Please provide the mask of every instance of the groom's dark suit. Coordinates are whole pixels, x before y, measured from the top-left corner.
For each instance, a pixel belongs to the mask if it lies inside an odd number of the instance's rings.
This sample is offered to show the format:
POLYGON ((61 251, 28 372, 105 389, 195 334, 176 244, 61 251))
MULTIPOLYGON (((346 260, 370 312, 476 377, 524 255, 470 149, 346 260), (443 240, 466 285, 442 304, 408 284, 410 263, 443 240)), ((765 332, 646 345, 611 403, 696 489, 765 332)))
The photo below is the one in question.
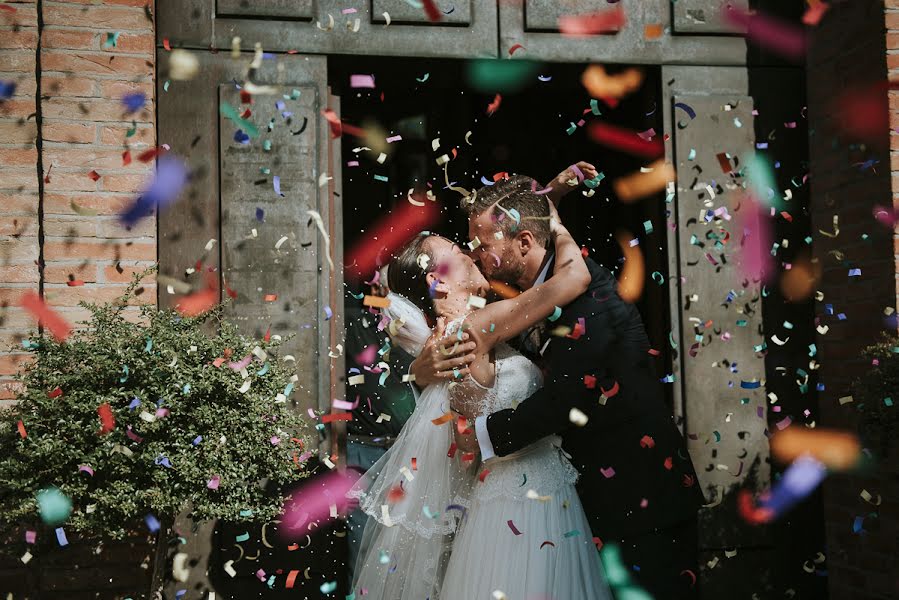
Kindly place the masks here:
MULTIPOLYGON (((547 328, 564 325, 574 329, 581 318, 586 330, 578 337, 552 337, 543 356, 548 371, 544 387, 513 409, 499 411, 487 417, 486 426, 495 453, 503 457, 551 434, 561 434, 564 448, 581 474, 577 489, 593 531, 604 543, 619 541, 628 568, 640 561, 634 574, 651 591, 662 594, 671 587, 651 580, 655 577, 672 578, 668 563, 675 557, 654 555, 678 550, 653 539, 657 534, 670 541, 670 532, 684 530, 695 539, 695 514, 703 499, 684 441, 664 400, 660 382, 654 371, 650 348, 639 313, 634 306, 623 301, 616 292, 616 281, 610 272, 588 259, 587 263, 592 279, 587 292, 562 309, 561 317, 547 328), (587 415, 588 421, 583 427, 573 426, 570 415, 573 408, 587 415), (643 546, 644 553, 629 553, 628 540, 644 540, 631 546, 643 546), (662 564, 655 570, 651 565, 657 559, 662 564)), ((682 570, 675 565, 673 578, 682 570)))

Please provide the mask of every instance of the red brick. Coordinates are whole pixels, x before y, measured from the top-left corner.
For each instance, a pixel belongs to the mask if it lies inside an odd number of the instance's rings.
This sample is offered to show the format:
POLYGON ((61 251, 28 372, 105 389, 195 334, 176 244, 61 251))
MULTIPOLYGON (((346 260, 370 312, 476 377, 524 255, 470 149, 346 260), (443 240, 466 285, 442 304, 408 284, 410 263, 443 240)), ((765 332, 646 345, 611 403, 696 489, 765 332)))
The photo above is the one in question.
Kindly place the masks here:
POLYGON ((69 72, 82 74, 123 75, 129 77, 141 75, 147 77, 152 77, 154 71, 152 62, 145 58, 122 56, 109 53, 100 53, 69 51, 50 51, 42 53, 42 68, 47 71, 69 72))
POLYGON ((129 229, 120 223, 118 219, 106 219, 97 222, 97 237, 106 238, 152 238, 156 237, 156 224, 155 219, 146 218, 140 221, 129 229))
POLYGON ((88 78, 80 77, 74 74, 55 76, 47 75, 42 78, 42 96, 95 97, 96 82, 88 78))
POLYGON ((36 80, 33 73, 20 73, 13 76, 4 76, 5 79, 15 81, 17 87, 15 94, 18 97, 34 97, 36 93, 36 80))
POLYGON ((143 54, 149 56, 153 56, 155 52, 155 39, 151 32, 141 34, 121 33, 117 41, 117 45, 110 50, 114 52, 121 52, 143 54))
MULTIPOLYGON (((51 173, 49 182, 45 181, 44 187, 46 192, 66 191, 67 192, 92 192, 98 190, 98 183, 93 181, 88 175, 88 170, 79 170, 76 172, 66 172, 59 170, 54 167, 51 173)), ((45 163, 45 169, 49 168, 49 164, 45 163)))
MULTIPOLYGON (((148 4, 148 0, 104 0, 104 5, 130 6, 131 7, 143 7, 148 4)), ((94 4, 96 0, 67 0, 72 4, 94 4)))
POLYGON ((59 49, 92 50, 97 49, 99 36, 98 32, 88 31, 45 28, 42 35, 42 49, 59 49))
POLYGON ((3 176, 0 185, 8 189, 28 189, 37 188, 38 184, 38 180, 35 168, 28 169, 24 168, 10 168, 8 167, 3 169, 3 176))
POLYGON ((8 401, 15 399, 24 387, 21 383, 14 380, 5 379, 0 382, 0 400, 8 401))
POLYGON ((143 145, 153 145, 155 142, 155 130, 150 123, 143 126, 141 123, 137 123, 138 126, 136 132, 130 138, 126 137, 127 133, 131 128, 131 125, 124 126, 108 125, 104 125, 100 127, 100 144, 120 146, 127 144, 132 147, 143 145))
POLYGON ((123 107, 120 103, 104 99, 88 99, 80 100, 71 98, 55 97, 47 99, 42 102, 42 112, 46 118, 57 118, 81 122, 88 121, 113 121, 119 123, 123 122, 127 118, 135 118, 143 120, 151 115, 146 107, 133 116, 127 116, 123 107))
POLYGON ((29 148, 0 148, 0 164, 4 167, 15 167, 32 166, 36 164, 37 158, 37 151, 35 147, 29 148))
POLYGON ((139 82, 125 81, 105 80, 100 82, 100 87, 98 97, 113 99, 118 99, 126 95, 139 92, 142 92, 149 102, 154 96, 154 86, 152 81, 139 82))
POLYGON ((899 48, 899 33, 895 33, 889 32, 886 37, 887 43, 887 49, 891 50, 899 48))
POLYGON ((37 260, 39 255, 36 241, 31 238, 17 239, 0 239, 0 254, 8 264, 25 263, 32 261, 37 260))
POLYGON ((885 12, 885 25, 888 30, 899 30, 899 12, 885 12))
POLYGON ((35 102, 33 98, 12 97, 14 98, 4 101, 0 106, 0 117, 26 117, 35 113, 35 102))
MULTIPOLYGON (((33 29, 23 29, 19 31, 4 31, 0 37, 0 48, 5 49, 35 49, 37 46, 37 31, 33 29)), ((0 65, 4 62, 0 57, 0 65)))
POLYGON ((69 26, 75 23, 82 24, 97 29, 104 29, 110 31, 137 30, 147 30, 152 28, 152 24, 146 17, 143 8, 124 8, 92 5, 88 6, 77 6, 70 4, 63 5, 44 5, 43 14, 45 26, 69 26))
POLYGON ((89 149, 61 147, 50 147, 43 150, 44 163, 53 163, 56 168, 81 168, 88 172, 93 169, 99 172, 106 169, 123 168, 122 152, 114 149, 99 149, 95 150, 89 149))
POLYGON ((60 264, 47 264, 44 271, 45 279, 48 283, 67 283, 71 276, 76 280, 80 280, 89 283, 93 283, 97 281, 97 277, 98 267, 93 263, 81 263, 77 264, 62 265, 60 264))
POLYGON ((101 190, 112 192, 121 192, 136 193, 145 188, 150 178, 151 174, 148 169, 145 173, 136 173, 124 175, 109 175, 104 177, 98 182, 101 190))
POLYGON ((35 70, 35 52, 30 50, 6 50, 0 53, 0 71, 5 72, 29 72, 33 73, 35 70))
POLYGON ((73 242, 51 241, 45 241, 44 253, 47 260, 63 259, 70 260, 86 259, 97 260, 156 260, 157 255, 155 242, 128 243, 120 243, 77 241, 73 242))
MULTIPOLYGON (((102 272, 104 282, 121 283, 130 283, 133 274, 141 273, 154 263, 148 263, 144 265, 134 266, 128 266, 122 265, 118 268, 114 265, 103 267, 102 272), (119 268, 123 271, 119 274, 119 268)), ((156 283, 156 276, 155 274, 145 277, 144 281, 149 284, 156 283)))
POLYGON ((63 123, 52 120, 46 120, 42 130, 44 141, 72 144, 88 144, 94 142, 97 134, 95 125, 91 123, 63 123))
POLYGON ((33 27, 37 25, 37 15, 35 2, 26 2, 20 3, 16 2, 14 7, 17 9, 16 12, 11 14, 5 11, 0 11, 0 25, 5 25, 26 26, 33 27))
POLYGON ((96 237, 97 227, 94 217, 68 218, 59 218, 45 217, 44 222, 44 231, 46 236, 53 237, 75 238, 75 239, 87 237, 91 238, 96 237))
POLYGON ((0 282, 7 283, 37 283, 39 279, 39 273, 36 265, 32 264, 20 264, 18 265, 0 265, 0 282))
POLYGON ((25 121, 20 123, 15 121, 0 121, 0 139, 2 139, 7 143, 33 143, 36 138, 36 125, 34 121, 25 121))
POLYGON ((31 355, 20 353, 15 354, 10 354, 0 355, 0 374, 5 375, 13 375, 20 370, 23 364, 25 364, 31 360, 31 355))
MULTIPOLYGON (((71 287, 67 286, 59 287, 45 287, 45 299, 48 304, 61 307, 76 306, 82 301, 103 303, 117 301, 124 293, 127 286, 87 286, 71 287)), ((153 303, 156 292, 156 286, 147 285, 144 293, 139 296, 131 298, 128 304, 135 305, 153 303)))
POLYGON ((44 207, 46 214, 77 214, 71 206, 73 202, 80 208, 95 211, 100 215, 109 215, 118 214, 133 202, 133 196, 94 194, 69 194, 49 193, 45 194, 44 207))
POLYGON ((11 216, 4 213, 0 213, 0 235, 6 236, 27 237, 37 237, 38 225, 36 216, 11 216))

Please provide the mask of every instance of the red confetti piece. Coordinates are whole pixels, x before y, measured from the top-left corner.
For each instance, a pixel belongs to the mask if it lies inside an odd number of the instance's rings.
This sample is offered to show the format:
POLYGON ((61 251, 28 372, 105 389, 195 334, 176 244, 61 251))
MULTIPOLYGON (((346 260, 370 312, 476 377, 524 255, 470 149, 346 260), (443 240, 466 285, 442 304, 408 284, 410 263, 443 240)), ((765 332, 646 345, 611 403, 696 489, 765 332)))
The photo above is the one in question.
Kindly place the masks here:
POLYGON ((609 390, 605 390, 605 389, 601 387, 602 394, 607 398, 610 398, 618 394, 619 390, 619 386, 617 380, 609 390))
POLYGON ((587 389, 595 389, 596 383, 596 377, 591 375, 584 375, 584 384, 587 389))
POLYGON ((640 138, 637 132, 600 121, 594 121, 588 127, 588 133, 594 142, 640 157, 648 159, 656 159, 662 157, 664 153, 664 143, 660 140, 650 141, 640 138))
POLYGON ((457 451, 457 443, 453 442, 450 447, 448 451, 447 456, 449 458, 454 458, 457 451))
POLYGON ((177 311, 181 314, 186 316, 193 317, 203 314, 213 307, 219 301, 219 294, 217 290, 213 289, 207 289, 182 297, 176 306, 177 311))
POLYGON ((54 390, 48 392, 48 398, 55 398, 59 397, 63 395, 63 392, 60 387, 57 386, 54 390))
POLYGON ((522 535, 522 532, 518 530, 513 522, 511 519, 507 521, 507 524, 511 530, 516 536, 521 535, 522 535))
POLYGON ((806 52, 806 38, 804 30, 785 21, 768 16, 758 12, 751 13, 729 4, 724 4, 721 11, 724 20, 736 28, 745 30, 748 38, 757 44, 794 60, 800 60, 806 52))
POLYGON ((71 280, 67 281, 67 286, 72 287, 77 287, 84 286, 85 282, 81 280, 71 280))
POLYGON ((548 540, 546 541, 545 541, 541 544, 540 549, 544 548, 543 547, 548 545, 552 547, 555 547, 555 544, 552 542, 548 540))
POLYGON ((92 171, 88 173, 88 175, 94 182, 98 181, 101 177, 100 173, 99 175, 96 170, 92 170, 92 171))
POLYGON ((388 491, 387 500, 390 503, 395 503, 401 501, 406 495, 404 490, 401 484, 397 484, 388 491))
POLYGON ((441 13, 433 0, 422 0, 422 1, 427 18, 432 22, 437 22, 441 20, 441 13))
POLYGON ((671 470, 673 467, 673 459, 670 455, 668 458, 667 456, 664 462, 664 466, 667 470, 671 470))
POLYGON ((276 294, 266 294, 264 297, 264 301, 267 302, 273 302, 277 301, 278 295, 276 294))
POLYGON ((573 330, 570 334, 565 336, 570 339, 577 340, 586 333, 586 327, 584 318, 580 317, 575 324, 573 330))
POLYGON ((412 457, 411 461, 411 465, 412 471, 417 471, 417 459, 416 457, 412 457))
POLYGON ((145 163, 149 162, 153 160, 162 153, 159 148, 154 148, 146 151, 142 153, 137 157, 139 161, 145 163))
POLYGON ((269 326, 264 336, 264 340, 265 342, 269 342, 271 338, 271 327, 269 326))
POLYGON ((598 537, 593 537, 592 540, 593 542, 596 546, 598 551, 601 550, 604 544, 600 538, 598 537))
POLYGON ((27 311, 43 326, 49 329, 56 339, 61 342, 65 340, 71 332, 72 326, 57 313, 47 306, 41 298, 35 292, 28 292, 23 296, 21 306, 27 311))
POLYGON ((496 94, 494 100, 488 105, 486 113, 489 116, 493 115, 499 108, 502 101, 502 97, 500 94, 496 94))
POLYGON ((752 524, 760 524, 770 521, 773 517, 773 511, 755 506, 751 493, 744 489, 739 492, 737 499, 738 511, 743 519, 752 524))
POLYGON ((17 421, 17 428, 20 435, 22 439, 28 438, 27 437, 26 429, 22 420, 17 421))
POLYGON ((613 477, 616 473, 615 469, 613 467, 609 467, 607 468, 600 468, 600 470, 603 476, 608 479, 613 477))
POLYGON ((641 438, 640 443, 641 447, 646 448, 653 448, 655 445, 654 439, 650 435, 645 435, 641 438))
POLYGON ((479 478, 478 476, 480 482, 483 483, 487 476, 489 475, 490 471, 489 469, 485 469, 479 474, 479 478))
POLYGON ((0 9, 13 13, 14 13, 18 10, 16 8, 6 4, 2 4, 1 6, 0 4, 0 9))
POLYGON ((697 579, 696 575, 695 574, 692 570, 687 569, 680 572, 680 575, 688 574, 691 578, 691 587, 694 587, 696 583, 697 579))
POLYGON ((122 156, 122 160, 123 166, 127 166, 131 164, 132 160, 131 154, 129 150, 127 150, 123 152, 122 156))
POLYGON ((221 367, 221 365, 227 360, 223 357, 219 357, 214 360, 212 364, 217 368, 221 367))
POLYGON ((456 423, 456 427, 458 432, 463 435, 467 435, 471 433, 471 430, 468 425, 468 419, 464 416, 459 416, 459 417, 456 423))
POLYGON ((655 349, 650 348, 648 351, 649 354, 653 356, 658 356, 660 355, 660 351, 655 349))
POLYGON ((253 104, 253 98, 251 94, 246 90, 244 89, 240 91, 240 98, 241 104, 253 104))
POLYGON ((323 415, 321 419, 323 423, 328 423, 338 421, 352 421, 354 416, 350 413, 334 413, 332 414, 323 415))
POLYGON ((440 210, 438 203, 427 202, 422 208, 408 203, 403 203, 368 230, 367 235, 353 246, 346 255, 345 263, 348 270, 360 276, 374 271, 379 260, 386 261, 390 254, 403 246, 416 235, 438 221, 440 217, 440 210))
POLYGON ((510 56, 512 56, 516 50, 523 49, 525 49, 523 45, 519 43, 515 43, 512 47, 509 48, 508 52, 510 56))
POLYGON ((97 411, 101 421, 101 428, 98 435, 104 435, 112 431, 115 425, 115 419, 108 401, 98 406, 97 411))
MULTIPOLYGON (((829 8, 829 4, 818 0, 813 0, 801 19, 803 23, 810 26, 817 26, 822 18, 829 8)), ((695 582, 695 574, 694 576, 694 584, 695 582)))
POLYGON ((345 133, 357 137, 363 137, 365 134, 364 130, 358 127, 343 123, 336 113, 336 112, 331 109, 325 109, 322 112, 330 126, 332 138, 337 138, 345 133))
POLYGON ((163 42, 164 49, 167 51, 171 51, 171 46, 170 41, 168 37, 164 37, 163 42))
POLYGON ((695 481, 693 477, 689 475, 685 474, 683 476, 683 481, 682 483, 684 487, 691 487, 694 485, 695 481))
POLYGON ((462 457, 463 462, 473 462, 476 457, 476 456, 474 452, 463 452, 462 457))
MULTIPOLYGON (((299 570, 291 570, 288 574, 287 578, 285 583, 286 589, 293 589, 297 577, 300 572, 299 570)), ((293 545, 298 548, 297 544, 293 545)))
POLYGON ((583 15, 563 15, 559 17, 558 26, 562 35, 570 37, 585 37, 597 34, 616 32, 623 28, 626 23, 626 14, 620 5, 616 7, 583 15))

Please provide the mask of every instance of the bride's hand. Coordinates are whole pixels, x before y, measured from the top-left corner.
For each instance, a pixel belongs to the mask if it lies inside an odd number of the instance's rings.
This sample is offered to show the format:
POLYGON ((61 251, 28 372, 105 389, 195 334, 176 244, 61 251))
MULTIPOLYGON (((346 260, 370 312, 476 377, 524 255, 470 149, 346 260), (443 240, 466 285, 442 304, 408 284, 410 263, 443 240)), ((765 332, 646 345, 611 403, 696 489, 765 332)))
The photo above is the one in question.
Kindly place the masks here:
POLYGON ((425 344, 420 354, 410 365, 410 373, 415 377, 414 381, 417 387, 423 389, 431 384, 454 379, 468 374, 468 366, 475 360, 474 351, 477 345, 470 338, 469 333, 463 333, 461 342, 456 345, 459 340, 455 338, 448 340, 444 338, 444 333, 446 324, 445 319, 439 318, 435 331, 425 344), (449 354, 445 354, 441 349, 442 345, 446 351, 453 351, 449 354))
POLYGON ((564 196, 576 189, 581 180, 577 173, 576 169, 580 171, 585 180, 593 179, 597 176, 598 172, 595 166, 585 161, 580 161, 563 171, 551 181, 549 185, 552 189, 547 195, 548 198, 557 204, 561 201, 564 196))

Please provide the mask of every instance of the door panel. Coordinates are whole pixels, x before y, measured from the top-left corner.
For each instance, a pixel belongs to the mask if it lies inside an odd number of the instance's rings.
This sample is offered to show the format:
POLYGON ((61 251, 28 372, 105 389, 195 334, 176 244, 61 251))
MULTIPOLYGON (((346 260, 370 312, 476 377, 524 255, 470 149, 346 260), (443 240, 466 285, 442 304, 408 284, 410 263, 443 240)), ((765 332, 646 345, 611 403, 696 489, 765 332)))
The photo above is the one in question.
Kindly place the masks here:
MULTIPOLYGON (((241 104, 236 82, 244 82, 252 56, 244 53, 238 60, 223 53, 195 52, 201 68, 197 77, 191 81, 166 83, 159 78, 159 139, 170 145, 172 152, 187 158, 192 174, 190 186, 182 201, 159 215, 159 252, 161 273, 200 288, 203 273, 187 274, 200 261, 201 269, 224 275, 223 289, 233 290, 238 296, 229 303, 227 317, 249 335, 262 336, 270 326, 272 335, 291 336, 283 353, 296 357, 298 378, 293 396, 300 409, 330 407, 331 391, 329 349, 335 345, 325 308, 338 315, 342 309, 341 302, 331 306, 331 290, 342 287, 341 263, 332 256, 336 270, 330 270, 327 255, 342 244, 341 227, 331 228, 332 248, 327 247, 307 211, 318 211, 328 228, 335 200, 318 182, 319 174, 327 171, 330 148, 322 118, 326 85, 326 61, 324 57, 286 56, 264 61, 253 82, 270 88, 267 95, 255 94, 252 104, 241 104), (247 118, 260 132, 245 145, 234 137, 239 127, 222 116, 220 103, 240 111, 251 110, 247 118), (274 176, 279 176, 281 197, 275 191, 274 176)), ((171 305, 178 299, 160 285, 160 305, 171 305)))
POLYGON ((248 17, 277 17, 283 19, 311 21, 314 15, 314 0, 254 0, 250 3, 246 0, 217 0, 217 14, 221 16, 248 17))
MULTIPOLYGON (((734 30, 725 25, 721 16, 721 8, 724 3, 719 0, 680 0, 672 3, 674 18, 674 30, 679 33, 697 33, 708 34, 720 33, 734 35, 734 30)), ((726 3, 742 10, 747 10, 747 0, 731 0, 726 3)))
POLYGON ((745 68, 664 67, 662 77, 665 128, 672 136, 666 143, 666 155, 676 168, 677 181, 669 208, 669 273, 674 274, 671 299, 672 333, 678 347, 673 364, 675 376, 675 403, 684 419, 689 451, 709 505, 699 513, 700 565, 705 588, 712 578, 723 589, 746 566, 733 561, 707 564, 716 558, 724 559, 722 550, 753 549, 758 579, 764 579, 762 565, 772 542, 767 528, 751 526, 738 516, 736 497, 741 488, 756 492, 769 488, 771 481, 768 440, 765 434, 768 424, 765 390, 765 362, 753 350, 763 344, 761 284, 743 279, 740 249, 743 233, 738 224, 745 174, 742 168, 755 149, 753 99, 748 94, 749 78, 745 68), (720 155, 727 152, 734 172, 725 172, 720 155), (763 382, 757 389, 743 389, 742 382, 763 382), (713 211, 726 206, 728 219, 722 212, 715 216, 713 211))
MULTIPOLYGON (((558 29, 559 17, 565 15, 589 15, 596 12, 610 10, 617 5, 583 0, 560 2, 549 0, 523 0, 523 2, 499 2, 500 40, 500 57, 506 58, 509 48, 520 43, 527 50, 514 53, 514 59, 522 59, 642 64, 683 64, 738 65, 746 63, 746 44, 741 36, 722 36, 672 35, 671 4, 668 0, 641 0, 637 2, 622 3, 626 16, 626 23, 620 31, 577 37, 562 35, 558 29)), ((695 32, 710 33, 704 29, 696 29, 695 32)))
POLYGON ((497 57, 497 3, 477 0, 434 0, 441 14, 437 22, 430 22, 423 7, 401 0, 370 0, 351 7, 341 0, 306 0, 299 2, 288 0, 157 0, 158 40, 168 39, 174 47, 231 49, 233 38, 240 37, 248 51, 253 43, 261 43, 266 51, 282 52, 291 51, 324 54, 357 54, 471 58, 478 57, 497 57), (387 25, 383 12, 389 13, 391 25, 387 25))

